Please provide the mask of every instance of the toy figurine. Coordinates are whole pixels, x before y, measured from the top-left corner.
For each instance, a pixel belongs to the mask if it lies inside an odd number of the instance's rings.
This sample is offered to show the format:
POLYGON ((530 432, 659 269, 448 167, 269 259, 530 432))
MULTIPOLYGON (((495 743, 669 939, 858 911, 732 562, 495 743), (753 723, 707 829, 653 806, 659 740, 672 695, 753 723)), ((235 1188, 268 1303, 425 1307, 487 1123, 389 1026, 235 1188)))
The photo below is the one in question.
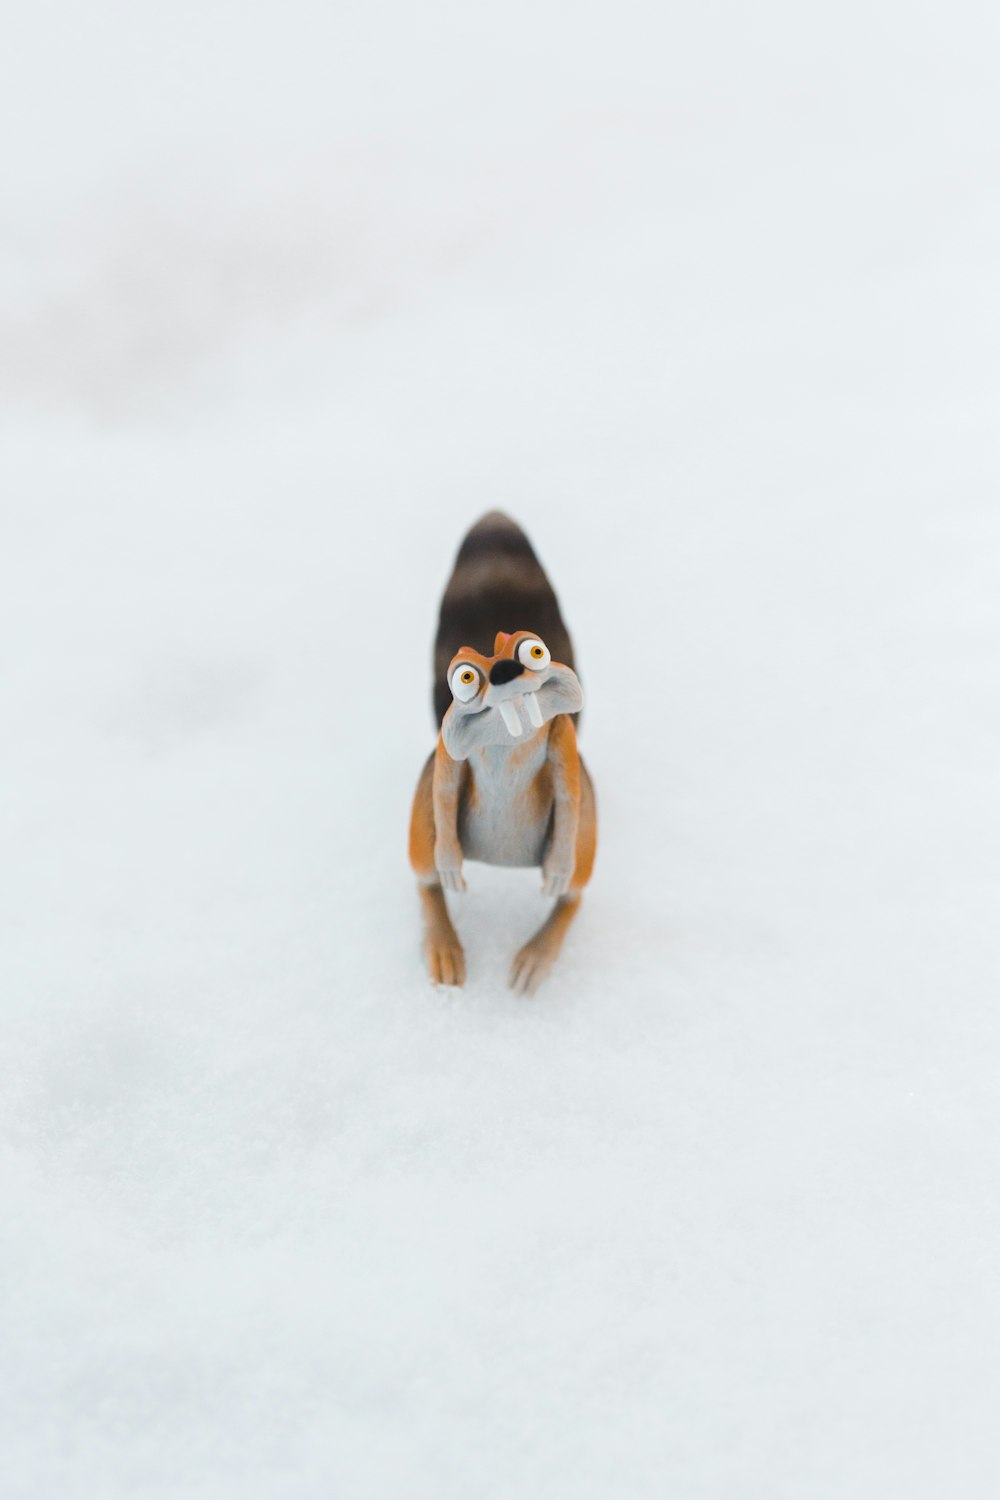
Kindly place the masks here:
POLYGON ((410 861, 418 880, 429 974, 433 982, 461 986, 465 977, 464 953, 447 908, 444 891, 464 892, 463 859, 510 867, 541 867, 543 893, 556 899, 551 915, 515 957, 508 980, 517 993, 531 994, 552 967, 592 872, 596 845, 596 812, 593 786, 578 752, 574 716, 582 707, 583 693, 573 667, 572 647, 553 590, 526 536, 508 516, 492 511, 474 526, 463 542, 442 601, 436 645, 434 702, 440 733, 436 749, 425 764, 416 789, 410 827, 410 861))

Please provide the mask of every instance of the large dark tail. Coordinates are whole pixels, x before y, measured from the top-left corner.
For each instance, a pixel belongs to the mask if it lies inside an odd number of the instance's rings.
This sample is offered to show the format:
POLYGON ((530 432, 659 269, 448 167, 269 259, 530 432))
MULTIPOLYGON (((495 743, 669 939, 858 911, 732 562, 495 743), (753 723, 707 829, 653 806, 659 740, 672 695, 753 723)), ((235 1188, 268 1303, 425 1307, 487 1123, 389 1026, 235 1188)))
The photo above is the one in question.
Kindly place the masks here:
POLYGON ((434 708, 439 724, 452 701, 446 678, 447 666, 460 647, 469 646, 487 656, 492 656, 497 631, 535 630, 548 647, 554 660, 575 668, 572 645, 554 591, 525 533, 503 512, 492 511, 477 522, 463 540, 442 600, 434 656, 434 708))

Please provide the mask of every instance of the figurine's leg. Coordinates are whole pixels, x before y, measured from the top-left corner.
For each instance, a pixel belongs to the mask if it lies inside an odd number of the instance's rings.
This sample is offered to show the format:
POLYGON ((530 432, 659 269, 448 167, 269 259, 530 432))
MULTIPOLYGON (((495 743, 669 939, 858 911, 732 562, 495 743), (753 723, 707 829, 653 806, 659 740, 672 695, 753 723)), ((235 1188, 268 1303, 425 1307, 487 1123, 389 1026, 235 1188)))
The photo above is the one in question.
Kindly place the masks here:
POLYGON ((426 953, 430 978, 434 984, 463 985, 465 978, 465 962, 463 950, 447 909, 444 892, 440 884, 420 885, 419 892, 423 915, 426 953))
POLYGON ((568 929, 579 909, 583 890, 591 876, 596 850, 596 807, 592 784, 581 761, 581 789, 579 823, 576 846, 576 860, 569 892, 558 899, 547 920, 515 957, 509 977, 510 986, 519 994, 532 994, 548 973, 557 957, 568 929))
POLYGON ((581 897, 578 892, 572 892, 558 899, 549 917, 536 934, 523 946, 514 959, 509 978, 510 987, 518 994, 532 994, 548 973, 557 957, 568 929, 579 908, 581 897))
POLYGON ((430 979, 437 984, 461 985, 465 978, 465 963, 463 950, 450 917, 434 860, 435 834, 432 793, 433 755, 420 776, 414 800, 411 820, 409 852, 411 864, 417 877, 424 929, 424 942, 430 979))

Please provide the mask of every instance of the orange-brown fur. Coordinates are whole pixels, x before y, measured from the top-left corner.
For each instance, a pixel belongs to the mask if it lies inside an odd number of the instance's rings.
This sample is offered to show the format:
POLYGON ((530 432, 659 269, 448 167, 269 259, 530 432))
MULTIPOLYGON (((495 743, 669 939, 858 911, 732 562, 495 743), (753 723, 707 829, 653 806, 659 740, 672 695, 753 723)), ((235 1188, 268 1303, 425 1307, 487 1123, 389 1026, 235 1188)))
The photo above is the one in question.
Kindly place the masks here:
POLYGON ((412 808, 409 835, 409 858, 411 866, 420 880, 427 881, 435 878, 434 853, 434 826, 432 794, 434 761, 435 757, 433 753, 425 763, 417 785, 412 808))

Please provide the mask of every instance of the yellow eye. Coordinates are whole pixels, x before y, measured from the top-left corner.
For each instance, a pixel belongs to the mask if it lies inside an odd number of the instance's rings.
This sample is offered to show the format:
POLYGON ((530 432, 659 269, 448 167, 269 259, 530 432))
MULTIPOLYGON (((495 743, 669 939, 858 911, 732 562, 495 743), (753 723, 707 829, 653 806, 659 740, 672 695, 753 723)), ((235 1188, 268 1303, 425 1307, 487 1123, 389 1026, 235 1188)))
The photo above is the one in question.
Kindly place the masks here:
POLYGON ((455 698, 461 702, 469 702, 475 697, 479 690, 480 680, 479 672, 473 667, 467 664, 455 669, 450 678, 450 687, 455 698))
POLYGON ((534 671, 544 670, 550 663, 551 659, 548 649, 538 639, 527 639, 518 645, 517 654, 518 658, 522 665, 534 671))

